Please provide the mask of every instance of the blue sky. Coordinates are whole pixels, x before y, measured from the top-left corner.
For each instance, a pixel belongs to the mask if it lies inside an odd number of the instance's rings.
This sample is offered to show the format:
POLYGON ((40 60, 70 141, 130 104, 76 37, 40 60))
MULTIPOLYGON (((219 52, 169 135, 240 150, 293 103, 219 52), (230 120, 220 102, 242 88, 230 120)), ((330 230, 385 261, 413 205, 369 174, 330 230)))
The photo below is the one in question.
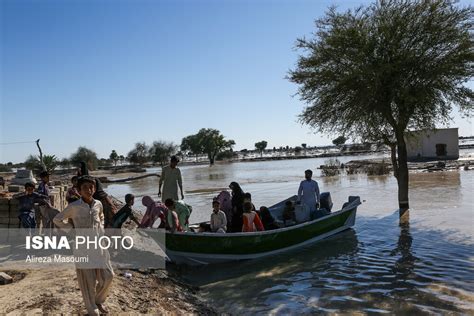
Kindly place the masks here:
MULTIPOLYGON (((297 86, 284 79, 289 69, 294 67, 298 53, 293 49, 296 38, 310 35, 314 28, 314 19, 323 15, 329 5, 336 4, 341 9, 357 6, 365 1, 254 0, 176 1, 130 1, 82 0, 61 1, 1 0, 1 51, 0 162, 21 162, 30 154, 37 154, 35 143, 3 144, 41 139, 43 152, 66 158, 81 145, 91 148, 102 157, 108 157, 112 149, 125 156, 138 140, 150 143, 155 140, 172 141, 179 144, 182 138, 204 127, 218 129, 226 136, 236 141, 235 149, 253 148, 256 141, 267 140, 270 146, 296 146, 306 142, 309 146, 329 144, 334 137, 314 134, 309 127, 298 124, 297 117, 305 105, 294 96, 297 86)), ((453 113, 455 120, 451 126, 459 126, 461 135, 474 135, 472 124, 453 113)))

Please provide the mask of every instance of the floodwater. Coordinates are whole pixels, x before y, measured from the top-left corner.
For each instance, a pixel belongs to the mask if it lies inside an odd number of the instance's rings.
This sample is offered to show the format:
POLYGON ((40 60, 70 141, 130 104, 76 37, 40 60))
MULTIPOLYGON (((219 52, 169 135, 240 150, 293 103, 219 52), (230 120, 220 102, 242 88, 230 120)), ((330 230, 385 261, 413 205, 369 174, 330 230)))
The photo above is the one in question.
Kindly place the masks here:
MULTIPOLYGON (((456 171, 410 174, 410 223, 399 226, 396 179, 391 176, 346 175, 322 179, 317 167, 325 162, 324 158, 310 159, 238 163, 214 166, 181 166, 185 190, 185 200, 194 207, 191 222, 208 220, 211 210, 210 205, 212 198, 232 181, 238 181, 246 192, 251 192, 255 206, 271 205, 295 193, 306 169, 312 168, 322 191, 331 192, 335 210, 339 208, 349 195, 359 195, 364 202, 359 206, 356 223, 353 229, 307 247, 266 259, 233 263, 204 267, 184 267, 179 271, 185 281, 200 286, 205 297, 220 311, 241 314, 255 313, 274 314, 350 313, 357 311, 364 313, 431 314, 474 314, 474 171, 456 171)), ((139 196, 149 194, 156 198, 158 179, 147 178, 128 184, 109 185, 106 190, 119 198, 129 191, 139 196)), ((341 162, 365 157, 339 157, 341 162)))

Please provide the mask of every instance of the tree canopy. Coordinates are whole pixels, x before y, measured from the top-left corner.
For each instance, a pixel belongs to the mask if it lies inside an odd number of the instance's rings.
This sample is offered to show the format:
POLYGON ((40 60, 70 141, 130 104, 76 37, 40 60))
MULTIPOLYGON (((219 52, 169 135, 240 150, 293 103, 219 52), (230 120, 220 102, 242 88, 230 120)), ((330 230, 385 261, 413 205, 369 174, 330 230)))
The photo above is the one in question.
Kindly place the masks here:
POLYGON ((135 163, 141 165, 145 164, 148 161, 149 157, 148 158, 149 147, 143 142, 137 142, 135 145, 134 149, 133 149, 128 153, 127 158, 131 163, 135 163))
POLYGON ((340 146, 344 144, 345 144, 345 143, 347 139, 344 136, 340 136, 336 138, 331 142, 336 146, 340 146))
POLYGON ((473 7, 458 7, 454 1, 446 0, 409 1, 405 0, 381 0, 371 5, 340 13, 333 6, 324 16, 316 21, 316 31, 313 37, 298 39, 296 47, 304 52, 299 58, 295 69, 289 72, 289 80, 298 84, 298 95, 307 105, 300 117, 301 121, 322 133, 343 135, 363 141, 384 142, 392 147, 392 161, 399 186, 399 207, 408 209, 408 180, 407 157, 404 132, 410 129, 430 128, 449 122, 452 109, 455 104, 465 116, 472 114, 474 92, 464 84, 472 78, 474 69, 473 26, 473 7))
POLYGON ((75 166, 79 166, 80 162, 83 161, 86 163, 89 170, 96 170, 98 165, 98 159, 97 155, 94 151, 83 146, 80 146, 76 151, 76 152, 72 154, 70 158, 70 162, 75 166))
POLYGON ((262 141, 255 143, 255 148, 259 151, 261 156, 263 155, 263 152, 266 148, 268 143, 267 142, 267 141, 262 140, 264 141, 262 141))
POLYGON ((115 166, 116 166, 118 159, 119 161, 119 156, 115 150, 112 150, 111 154, 109 155, 109 159, 113 161, 114 165, 115 166))
POLYGON ((156 141, 150 146, 149 151, 149 155, 152 162, 158 163, 162 166, 166 164, 169 160, 172 155, 176 152, 177 148, 177 146, 171 142, 157 141, 156 141))
POLYGON ((211 166, 213 165, 216 157, 219 153, 227 150, 231 150, 235 143, 233 140, 226 140, 224 136, 218 130, 209 128, 201 128, 197 134, 187 136, 182 139, 181 148, 182 151, 191 151, 194 155, 203 154, 207 154, 211 166))

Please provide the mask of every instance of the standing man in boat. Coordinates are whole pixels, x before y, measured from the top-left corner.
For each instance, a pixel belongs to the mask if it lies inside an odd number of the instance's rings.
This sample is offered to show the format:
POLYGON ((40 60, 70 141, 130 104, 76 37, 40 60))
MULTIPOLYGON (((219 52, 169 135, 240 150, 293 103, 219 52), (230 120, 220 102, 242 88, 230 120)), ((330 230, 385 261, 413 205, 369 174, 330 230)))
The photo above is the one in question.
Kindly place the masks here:
POLYGON ((316 211, 319 205, 320 197, 320 192, 318 184, 316 181, 312 180, 312 176, 313 174, 312 170, 309 169, 305 171, 305 180, 301 181, 298 191, 298 203, 302 203, 308 206, 310 210, 310 214, 316 211))
POLYGON ((172 156, 170 160, 170 164, 162 168, 161 176, 159 182, 159 188, 158 195, 164 203, 167 199, 178 200, 178 186, 181 193, 181 199, 184 199, 184 196, 182 184, 182 179, 180 170, 177 166, 179 161, 176 156, 172 156), (163 187, 163 192, 162 189, 162 185, 163 187))

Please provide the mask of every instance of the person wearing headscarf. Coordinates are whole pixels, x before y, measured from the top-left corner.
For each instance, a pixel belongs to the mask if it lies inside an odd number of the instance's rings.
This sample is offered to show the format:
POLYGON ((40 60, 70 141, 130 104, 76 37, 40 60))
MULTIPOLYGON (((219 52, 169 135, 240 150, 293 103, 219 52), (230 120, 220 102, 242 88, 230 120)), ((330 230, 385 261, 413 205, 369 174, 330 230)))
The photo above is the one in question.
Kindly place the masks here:
POLYGON ((157 219, 160 218, 161 222, 160 223, 159 228, 164 228, 169 229, 169 224, 168 226, 167 221, 168 209, 163 203, 154 201, 150 196, 144 196, 142 199, 142 204, 147 208, 141 222, 139 226, 141 228, 151 228, 157 219))
POLYGON ((232 206, 232 220, 230 228, 230 232, 242 232, 243 218, 242 220, 243 213, 244 193, 240 186, 237 182, 231 182, 229 186, 232 192, 232 196, 231 200, 232 206))
POLYGON ((216 200, 218 201, 220 205, 220 209, 225 213, 228 227, 231 225, 232 219, 232 209, 233 211, 232 204, 232 199, 231 195, 228 191, 224 190, 219 193, 215 199, 216 200))

